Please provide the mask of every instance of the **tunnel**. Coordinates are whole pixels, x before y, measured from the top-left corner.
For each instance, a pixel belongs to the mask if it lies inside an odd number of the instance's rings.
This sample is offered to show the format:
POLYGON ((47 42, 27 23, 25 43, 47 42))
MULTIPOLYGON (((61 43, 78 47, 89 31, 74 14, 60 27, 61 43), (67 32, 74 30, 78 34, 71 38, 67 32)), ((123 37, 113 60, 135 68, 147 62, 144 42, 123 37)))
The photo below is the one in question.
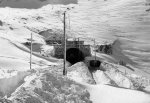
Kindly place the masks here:
POLYGON ((72 64, 72 65, 76 63, 84 60, 85 58, 84 53, 78 48, 71 48, 67 50, 66 53, 66 60, 72 64))

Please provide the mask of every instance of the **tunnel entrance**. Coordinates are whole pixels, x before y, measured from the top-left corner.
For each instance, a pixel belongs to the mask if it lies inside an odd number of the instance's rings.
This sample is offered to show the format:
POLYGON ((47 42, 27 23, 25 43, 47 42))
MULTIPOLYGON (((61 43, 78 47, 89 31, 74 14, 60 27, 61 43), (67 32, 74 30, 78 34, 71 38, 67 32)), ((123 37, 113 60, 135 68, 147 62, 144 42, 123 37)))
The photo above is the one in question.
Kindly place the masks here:
POLYGON ((85 58, 84 53, 78 48, 71 48, 67 50, 66 53, 66 60, 72 64, 72 65, 76 63, 84 60, 85 58))

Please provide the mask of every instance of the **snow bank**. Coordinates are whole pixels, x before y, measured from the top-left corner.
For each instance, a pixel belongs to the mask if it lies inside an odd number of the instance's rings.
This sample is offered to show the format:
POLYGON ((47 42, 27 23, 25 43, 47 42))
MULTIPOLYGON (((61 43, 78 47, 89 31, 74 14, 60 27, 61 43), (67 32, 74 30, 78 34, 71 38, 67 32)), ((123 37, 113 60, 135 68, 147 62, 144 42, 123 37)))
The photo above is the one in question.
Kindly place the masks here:
POLYGON ((113 65, 109 64, 105 64, 107 65, 104 65, 106 69, 107 69, 105 73, 108 75, 106 76, 110 76, 108 77, 112 79, 111 80, 115 81, 115 82, 119 87, 132 88, 133 89, 134 88, 132 83, 130 79, 125 75, 126 74, 120 71, 119 72, 119 68, 117 68, 113 65))
POLYGON ((109 84, 114 86, 127 88, 134 89, 135 89, 132 82, 126 75, 126 74, 120 71, 119 72, 119 68, 112 64, 107 63, 103 62, 102 61, 101 68, 103 68, 107 71, 103 71, 97 70, 94 74, 93 72, 93 76, 97 84, 109 84))
POLYGON ((7 99, 11 100, 14 103, 52 103, 61 103, 65 102, 70 103, 91 103, 90 96, 89 92, 81 85, 71 80, 66 77, 59 74, 55 72, 52 73, 52 68, 42 69, 38 72, 40 73, 39 75, 35 74, 36 75, 29 76, 24 80, 28 80, 26 82, 14 92, 10 98, 7 99))
POLYGON ((150 86, 148 86, 144 88, 144 92, 145 91, 150 93, 150 86))
POLYGON ((98 70, 94 72, 93 73, 93 77, 97 85, 98 84, 107 84, 112 85, 118 87, 126 88, 131 89, 143 91, 150 91, 145 89, 145 88, 149 87, 150 83, 150 79, 146 77, 135 74, 129 73, 131 72, 126 72, 127 68, 123 66, 118 65, 106 62, 103 62, 102 61, 100 69, 101 68, 105 69, 105 71, 98 70))
POLYGON ((90 98, 93 102, 94 103, 150 103, 150 95, 146 93, 138 91, 126 89, 113 87, 112 86, 104 85, 89 85, 87 86, 89 93, 90 91, 90 98))
POLYGON ((118 63, 120 61, 124 61, 126 63, 130 64, 134 64, 134 62, 128 57, 124 55, 122 45, 123 45, 122 41, 117 39, 117 40, 114 41, 112 45, 112 51, 114 58, 118 60, 118 63))
POLYGON ((82 62, 79 62, 75 64, 70 67, 67 68, 68 74, 67 72, 67 77, 72 79, 73 80, 80 82, 91 83, 89 84, 94 84, 95 82, 90 72, 89 71, 88 67, 82 62))
POLYGON ((14 93, 15 89, 17 89, 23 82, 25 77, 31 73, 27 72, 23 72, 19 71, 21 72, 17 72, 17 74, 13 76, 7 77, 9 78, 4 78, 4 77, 0 79, 0 85, 1 83, 0 88, 0 97, 2 97, 6 95, 6 96, 10 96, 13 91, 14 93))
MULTIPOLYGON (((27 49, 21 44, 17 42, 16 44, 16 42, 12 42, 6 39, 2 38, 0 38, 1 41, 0 46, 1 50, 2 50, 0 54, 0 68, 5 69, 10 69, 8 70, 14 69, 20 71, 24 71, 29 69, 30 54, 29 50, 27 49)), ((42 56, 34 55, 32 57, 32 68, 36 68, 40 67, 40 65, 42 66, 43 64, 48 65, 54 65, 58 64, 55 62, 55 63, 53 62, 57 60, 51 59, 49 59, 45 60, 43 56, 43 59, 42 56)))
POLYGON ((0 78, 8 78, 13 76, 17 74, 17 71, 15 70, 10 70, 4 69, 0 69, 0 78))
POLYGON ((93 77, 97 85, 98 84, 112 84, 111 80, 103 71, 99 70, 97 70, 97 71, 93 73, 93 77))
POLYGON ((54 47, 49 45, 43 45, 41 48, 42 51, 41 52, 42 55, 47 56, 54 56, 54 47))
MULTIPOLYGON (((67 77, 62 75, 62 72, 63 68, 59 66, 51 66, 50 68, 40 69, 36 70, 36 73, 32 74, 33 75, 28 76, 24 79, 25 81, 8 99, 0 99, 0 100, 5 101, 9 101, 13 103, 25 103, 29 102, 34 103, 46 103, 44 102, 53 103, 61 103, 65 102, 70 103, 70 102, 77 103, 112 103, 110 102, 117 103, 149 103, 150 101, 150 95, 146 93, 138 91, 116 87, 111 86, 102 84, 103 83, 95 85, 91 84, 90 84, 89 80, 94 79, 88 73, 88 71, 84 63, 81 62, 67 68, 68 72, 67 77)), ((100 72, 95 75, 101 74, 101 77, 105 77, 103 73, 99 71, 100 72)), ((104 82, 106 83, 107 79, 107 77, 104 82)), ((104 79, 98 78, 102 80, 104 79)))

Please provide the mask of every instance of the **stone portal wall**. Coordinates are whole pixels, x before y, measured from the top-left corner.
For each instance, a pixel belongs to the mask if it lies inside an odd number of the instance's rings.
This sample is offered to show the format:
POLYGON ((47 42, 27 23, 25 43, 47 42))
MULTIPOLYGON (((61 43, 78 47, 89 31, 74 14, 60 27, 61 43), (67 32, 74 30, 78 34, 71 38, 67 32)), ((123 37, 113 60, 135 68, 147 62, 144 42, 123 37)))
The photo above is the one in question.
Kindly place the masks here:
MULTIPOLYGON (((79 51, 80 49, 83 53, 85 57, 90 56, 91 56, 91 50, 90 45, 67 45, 66 47, 66 51, 71 48, 79 48, 79 51)), ((63 58, 64 56, 64 49, 63 45, 55 45, 54 48, 54 56, 58 58, 63 58)))

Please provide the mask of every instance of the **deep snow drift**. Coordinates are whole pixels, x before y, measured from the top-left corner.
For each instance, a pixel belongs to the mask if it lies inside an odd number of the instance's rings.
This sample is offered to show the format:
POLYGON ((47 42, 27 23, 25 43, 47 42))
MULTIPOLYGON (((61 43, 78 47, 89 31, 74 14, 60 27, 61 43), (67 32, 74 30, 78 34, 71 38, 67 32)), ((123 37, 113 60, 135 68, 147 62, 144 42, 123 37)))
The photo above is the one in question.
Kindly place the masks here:
POLYGON ((118 88, 117 86, 110 86, 111 84, 107 85, 102 83, 94 85, 92 82, 88 82, 92 80, 92 76, 88 74, 88 70, 85 65, 81 62, 74 65, 68 68, 68 73, 67 77, 62 75, 62 67, 60 66, 52 66, 48 68, 43 69, 39 69, 31 75, 25 78, 25 82, 12 94, 11 93, 11 97, 1 99, 0 101, 13 103, 43 103, 47 102, 58 103, 68 103, 72 102, 77 103, 112 103, 110 102, 117 103, 149 103, 150 101, 150 94, 149 94, 139 91, 122 88, 118 88))

